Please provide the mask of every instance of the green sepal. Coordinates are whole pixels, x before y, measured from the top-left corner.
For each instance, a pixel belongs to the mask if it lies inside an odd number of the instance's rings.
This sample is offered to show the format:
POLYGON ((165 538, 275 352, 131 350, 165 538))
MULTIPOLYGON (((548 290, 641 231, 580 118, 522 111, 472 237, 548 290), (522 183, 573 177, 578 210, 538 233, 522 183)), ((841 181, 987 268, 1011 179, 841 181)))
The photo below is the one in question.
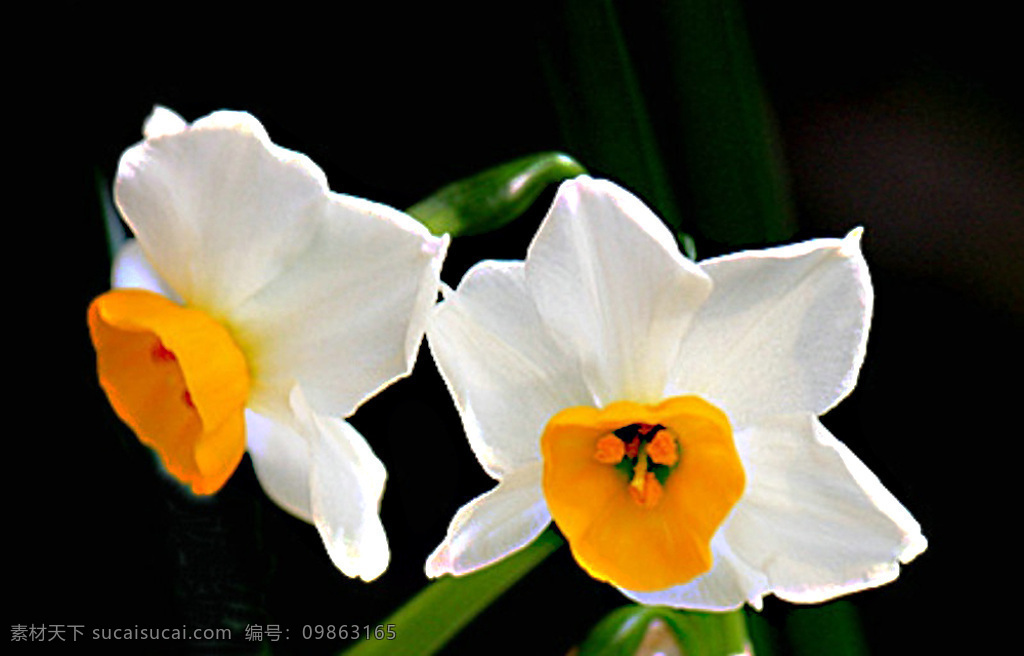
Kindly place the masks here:
POLYGON ((720 613, 677 611, 669 608, 632 605, 618 608, 605 617, 593 628, 579 648, 579 656, 634 656, 646 638, 673 642, 677 652, 692 656, 729 656, 753 653, 746 629, 745 618, 742 610, 720 613))
POLYGON ((409 208, 407 212, 426 226, 432 234, 439 236, 446 233, 454 237, 485 233, 502 227, 525 212, 548 184, 561 181, 585 173, 585 168, 567 154, 548 152, 528 156, 497 166, 446 186, 409 208))
POLYGON ((697 257, 695 241, 692 236, 680 230, 676 230, 676 236, 677 240, 680 244, 681 249, 684 255, 689 259, 695 261, 697 257))

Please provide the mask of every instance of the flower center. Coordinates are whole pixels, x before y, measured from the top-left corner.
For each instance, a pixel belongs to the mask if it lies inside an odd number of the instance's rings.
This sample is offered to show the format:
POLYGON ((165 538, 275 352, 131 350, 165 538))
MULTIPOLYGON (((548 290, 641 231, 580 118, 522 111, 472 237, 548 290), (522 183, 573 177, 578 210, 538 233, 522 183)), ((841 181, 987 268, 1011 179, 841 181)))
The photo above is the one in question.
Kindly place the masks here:
POLYGON ((582 407, 565 409, 550 420, 540 441, 544 460, 543 488, 551 515, 567 539, 578 562, 594 577, 637 592, 660 590, 687 582, 712 568, 710 541, 742 494, 745 478, 725 413, 697 396, 672 397, 654 405, 619 401, 601 409, 582 407))
POLYGON ((593 457, 599 462, 615 466, 630 477, 629 492, 634 502, 644 508, 653 508, 658 504, 663 492, 663 484, 680 459, 678 441, 671 431, 664 426, 641 423, 636 423, 616 430, 598 439, 593 457))
POLYGON ((225 327, 201 311, 179 306, 163 296, 143 290, 125 289, 108 292, 95 299, 89 309, 89 328, 97 354, 97 367, 100 381, 117 415, 134 430, 139 439, 157 452, 168 472, 200 494, 210 494, 220 489, 236 468, 245 452, 244 410, 250 385, 246 360, 225 327))

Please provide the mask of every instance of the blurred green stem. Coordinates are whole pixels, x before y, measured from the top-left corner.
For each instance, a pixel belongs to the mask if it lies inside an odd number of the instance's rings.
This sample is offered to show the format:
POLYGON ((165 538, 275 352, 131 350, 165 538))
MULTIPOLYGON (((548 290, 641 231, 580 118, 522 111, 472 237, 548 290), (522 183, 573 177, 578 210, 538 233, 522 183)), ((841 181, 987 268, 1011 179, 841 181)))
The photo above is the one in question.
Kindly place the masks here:
MULTIPOLYGON (((690 233, 724 245, 760 245, 785 241, 796 231, 778 131, 755 60, 739 0, 678 0, 662 3, 621 4, 622 21, 611 0, 562 0, 563 15, 553 15, 542 39, 543 59, 566 147, 600 175, 611 176, 646 200, 677 233, 690 233)), ((686 238, 679 238, 692 256, 686 238)))
POLYGON ((848 600, 838 600, 826 604, 796 608, 786 617, 785 630, 794 656, 811 656, 824 653, 834 656, 866 656, 870 653, 862 631, 856 607, 848 600))
POLYGON ((671 151, 679 156, 680 180, 685 180, 697 233, 727 245, 761 245, 789 239, 796 229, 779 136, 766 91, 763 87, 739 0, 681 0, 657 5, 651 24, 664 38, 664 51, 657 51, 671 63, 665 67, 672 120, 659 135, 666 142, 679 146, 671 151))
POLYGON ((550 92, 559 116, 562 134, 568 149, 600 175, 611 176, 649 203, 669 225, 678 231, 682 224, 672 186, 667 174, 642 90, 613 3, 609 0, 562 0, 560 17, 553 15, 542 27, 542 54, 550 92))

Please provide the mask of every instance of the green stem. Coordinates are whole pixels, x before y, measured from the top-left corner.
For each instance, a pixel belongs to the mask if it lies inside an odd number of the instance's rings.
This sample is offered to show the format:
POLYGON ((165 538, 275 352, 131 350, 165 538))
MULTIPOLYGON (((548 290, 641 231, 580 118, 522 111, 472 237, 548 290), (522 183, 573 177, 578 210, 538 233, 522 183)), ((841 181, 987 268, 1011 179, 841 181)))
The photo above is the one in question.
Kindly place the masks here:
POLYGON ((393 626, 395 638, 391 640, 364 639, 358 644, 345 652, 345 656, 370 656, 387 654, 387 656, 425 656, 436 653, 455 635, 496 599, 561 545, 563 541, 554 530, 548 529, 528 546, 510 557, 475 573, 459 577, 447 575, 431 583, 380 624, 393 626))

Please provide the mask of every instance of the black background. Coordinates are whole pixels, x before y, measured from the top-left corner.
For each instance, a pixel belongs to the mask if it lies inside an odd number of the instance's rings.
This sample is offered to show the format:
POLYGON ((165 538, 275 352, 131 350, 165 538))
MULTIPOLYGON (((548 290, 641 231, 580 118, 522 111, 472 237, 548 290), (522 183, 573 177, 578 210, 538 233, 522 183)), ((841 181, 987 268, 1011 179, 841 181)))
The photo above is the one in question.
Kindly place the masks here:
MULTIPOLYGON (((29 36, 21 47, 6 46, 9 207, 7 375, 12 379, 6 457, 8 625, 81 624, 88 629, 195 626, 279 625, 290 634, 273 653, 332 653, 341 645, 301 641, 302 625, 375 623, 426 582, 421 567, 459 506, 491 486, 465 445, 455 411, 425 349, 413 375, 366 404, 353 419, 389 469, 382 514, 392 547, 392 566, 372 585, 348 580, 330 566, 314 529, 286 515, 263 496, 247 462, 216 499, 196 503, 160 476, 149 455, 113 415, 96 383, 84 314, 89 300, 109 286, 99 192, 112 178, 120 152, 140 139, 142 122, 156 103, 169 106, 190 121, 219 108, 247 110, 261 119, 275 143, 306 153, 325 170, 333 189, 405 208, 445 183, 522 154, 569 147, 561 137, 537 46, 551 17, 539 2, 464 10, 285 5, 268 10, 240 6, 230 13, 183 6, 162 9, 70 3, 8 26, 29 36)), ((893 584, 847 598, 873 654, 926 653, 960 639, 1013 641, 1004 616, 1019 547, 1011 528, 1019 516, 1015 410, 1019 392, 1024 180, 1019 46, 1007 15, 981 2, 952 11, 909 2, 750 4, 748 16, 753 43, 780 126, 802 237, 839 236, 860 224, 876 290, 875 319, 860 385, 824 422, 860 456, 920 521, 931 545, 893 584)), ((452 642, 448 653, 566 653, 604 613, 626 601, 614 589, 589 581, 563 548, 452 642)), ((455 241, 441 277, 454 286, 468 266, 482 258, 520 258, 551 197, 550 191, 512 230, 455 241)), ((642 80, 657 95, 659 57, 645 37, 651 18, 633 7, 621 11, 623 29, 642 80)), ((782 641, 803 616, 792 606, 769 598, 762 616, 782 641)), ((74 653, 88 645, 12 644, 13 653, 74 653)), ((145 644, 147 654, 228 649, 228 645, 145 644)), ((595 175, 616 176, 612 167, 573 152, 595 175)), ((701 258, 731 249, 696 237, 701 258)))

